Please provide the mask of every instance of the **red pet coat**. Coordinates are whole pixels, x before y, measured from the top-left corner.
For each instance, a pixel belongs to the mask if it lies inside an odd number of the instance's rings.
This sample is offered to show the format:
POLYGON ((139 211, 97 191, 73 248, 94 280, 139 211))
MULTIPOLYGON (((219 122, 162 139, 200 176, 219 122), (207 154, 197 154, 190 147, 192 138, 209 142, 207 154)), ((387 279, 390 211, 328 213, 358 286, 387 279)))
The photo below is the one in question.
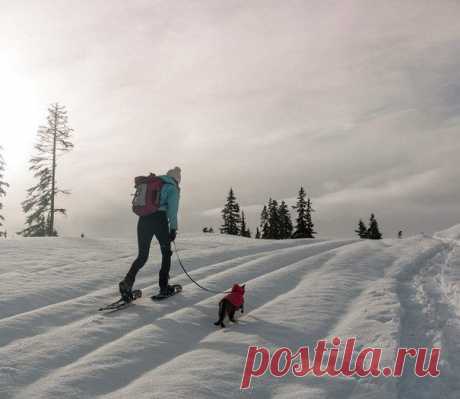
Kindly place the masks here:
POLYGON ((226 299, 230 302, 237 308, 241 307, 242 304, 243 306, 244 300, 244 288, 238 285, 239 284, 235 284, 232 288, 231 293, 225 296, 224 299, 226 299))

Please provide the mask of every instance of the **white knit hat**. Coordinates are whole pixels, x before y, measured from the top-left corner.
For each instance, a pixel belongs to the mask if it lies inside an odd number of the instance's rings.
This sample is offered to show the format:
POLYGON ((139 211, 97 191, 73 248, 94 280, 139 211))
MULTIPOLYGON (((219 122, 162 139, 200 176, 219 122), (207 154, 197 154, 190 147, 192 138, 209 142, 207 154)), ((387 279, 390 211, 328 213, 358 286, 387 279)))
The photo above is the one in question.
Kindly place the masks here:
POLYGON ((172 169, 168 170, 168 171, 166 174, 176 180, 177 183, 179 184, 181 180, 181 168, 176 166, 172 169))

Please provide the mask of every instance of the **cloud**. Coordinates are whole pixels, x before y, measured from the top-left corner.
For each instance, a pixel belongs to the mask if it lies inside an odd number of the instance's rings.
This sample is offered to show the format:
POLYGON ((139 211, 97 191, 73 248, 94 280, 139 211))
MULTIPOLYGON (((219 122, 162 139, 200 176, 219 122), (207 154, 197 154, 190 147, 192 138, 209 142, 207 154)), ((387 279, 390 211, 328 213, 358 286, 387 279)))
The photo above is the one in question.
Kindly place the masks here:
MULTIPOLYGON (((133 176, 150 171, 161 172, 178 163, 184 173, 181 202, 182 230, 197 231, 206 220, 218 223, 220 209, 231 185, 251 216, 250 223, 257 224, 260 205, 269 198, 292 198, 303 184, 316 203, 318 230, 327 235, 345 235, 356 217, 374 210, 390 230, 402 223, 416 233, 427 225, 437 226, 458 214, 457 193, 453 182, 459 177, 455 167, 460 147, 458 134, 460 103, 460 29, 457 21, 460 5, 454 2, 401 1, 391 0, 372 4, 366 1, 230 1, 226 2, 150 1, 123 2, 83 1, 64 6, 56 0, 42 0, 39 5, 28 2, 3 2, 0 20, 0 36, 8 78, 32 83, 20 91, 34 100, 26 102, 29 123, 20 129, 13 124, 1 134, 10 145, 21 136, 15 151, 31 152, 24 137, 34 136, 33 125, 45 119, 44 109, 49 102, 59 100, 68 106, 70 124, 75 130, 75 150, 61 159, 58 176, 62 186, 72 189, 73 195, 64 201, 70 216, 60 222, 61 230, 70 234, 83 229, 97 233, 113 232, 130 234, 132 226, 129 204, 133 176)), ((14 230, 23 218, 18 207, 31 180, 26 166, 18 162, 10 173, 14 180, 5 204, 5 215, 14 230)), ((17 103, 14 114, 24 112, 17 103)))

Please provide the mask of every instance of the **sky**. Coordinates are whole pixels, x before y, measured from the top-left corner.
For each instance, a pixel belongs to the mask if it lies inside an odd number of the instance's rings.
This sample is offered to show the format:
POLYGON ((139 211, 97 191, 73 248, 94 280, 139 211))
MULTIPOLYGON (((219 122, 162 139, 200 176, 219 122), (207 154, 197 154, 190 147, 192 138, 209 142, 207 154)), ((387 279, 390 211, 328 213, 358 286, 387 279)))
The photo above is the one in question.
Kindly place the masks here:
POLYGON ((253 232, 258 224, 261 208, 269 197, 293 203, 300 186, 304 186, 313 203, 315 225, 319 237, 347 237, 353 235, 359 219, 367 220, 373 211, 385 237, 395 237, 400 229, 407 235, 423 232, 430 233, 460 222, 459 160, 460 140, 460 3, 454 1, 319 1, 231 0, 93 1, 0 1, 0 143, 7 166, 4 177, 11 186, 3 201, 6 230, 11 234, 23 228, 25 218, 20 205, 34 181, 28 168, 38 126, 45 122, 49 103, 58 102, 67 107, 75 148, 58 159, 57 185, 72 192, 70 196, 58 198, 57 205, 66 208, 69 216, 57 216, 56 227, 61 235, 113 236, 134 237, 136 220, 130 206, 134 176, 152 172, 160 174, 177 165, 182 168, 179 233, 200 231, 203 226, 220 227, 220 211, 232 186, 253 232))

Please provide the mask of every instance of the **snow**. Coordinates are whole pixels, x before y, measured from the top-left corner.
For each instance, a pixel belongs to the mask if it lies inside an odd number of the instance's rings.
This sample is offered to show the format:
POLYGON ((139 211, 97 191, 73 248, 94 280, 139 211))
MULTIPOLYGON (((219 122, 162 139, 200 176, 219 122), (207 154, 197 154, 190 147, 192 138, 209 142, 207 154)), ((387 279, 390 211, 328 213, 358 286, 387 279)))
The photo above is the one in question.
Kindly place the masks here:
POLYGON ((359 398, 460 398, 460 249, 458 241, 460 230, 458 226, 430 237, 422 235, 397 240, 258 240, 209 234, 180 236, 176 241, 183 264, 200 284, 218 290, 228 289, 235 283, 246 283, 246 311, 236 324, 229 323, 225 330, 212 325, 217 318, 217 304, 222 296, 203 291, 188 280, 174 258, 171 274, 172 282, 184 285, 182 294, 155 304, 149 298, 157 289, 159 250, 154 244, 149 262, 140 273, 135 285, 143 290, 145 296, 124 311, 102 315, 96 311, 102 305, 117 299, 116 287, 136 255, 136 242, 118 239, 42 238, 0 240, 0 398, 137 398, 359 398), (408 368, 401 378, 316 377, 310 376, 299 378, 289 375, 278 380, 268 374, 252 381, 252 389, 244 391, 239 390, 248 345, 262 345, 272 350, 286 345, 294 351, 305 344, 313 348, 317 340, 335 337, 356 337, 361 347, 384 347, 382 366, 392 366, 397 347, 441 347, 440 377, 417 378, 408 368))
POLYGON ((434 236, 438 238, 443 239, 458 241, 460 240, 460 224, 452 226, 452 227, 445 230, 439 232, 434 234, 434 236))

